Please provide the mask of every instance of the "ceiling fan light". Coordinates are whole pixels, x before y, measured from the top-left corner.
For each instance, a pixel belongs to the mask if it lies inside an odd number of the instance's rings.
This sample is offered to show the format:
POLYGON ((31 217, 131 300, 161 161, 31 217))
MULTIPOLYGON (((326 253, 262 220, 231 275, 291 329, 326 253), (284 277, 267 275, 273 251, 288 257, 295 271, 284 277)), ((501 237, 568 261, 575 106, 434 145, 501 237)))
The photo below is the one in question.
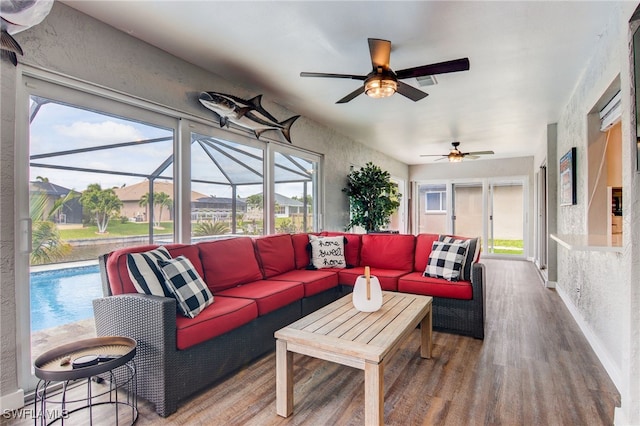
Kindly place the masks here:
POLYGON ((463 155, 449 154, 448 157, 449 162, 462 162, 463 158, 463 155))
POLYGON ((373 78, 368 80, 365 84, 365 93, 369 96, 373 98, 382 98, 392 96, 397 90, 397 83, 395 80, 388 78, 384 78, 373 78))

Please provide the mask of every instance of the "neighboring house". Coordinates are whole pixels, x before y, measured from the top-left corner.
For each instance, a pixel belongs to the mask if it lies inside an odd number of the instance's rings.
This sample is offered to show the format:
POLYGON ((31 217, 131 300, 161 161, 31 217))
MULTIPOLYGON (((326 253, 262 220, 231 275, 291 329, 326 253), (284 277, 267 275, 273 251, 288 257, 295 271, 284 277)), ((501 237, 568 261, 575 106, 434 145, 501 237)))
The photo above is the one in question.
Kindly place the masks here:
MULTIPOLYGON (((147 180, 141 182, 119 188, 115 188, 114 190, 119 199, 123 202, 120 215, 139 222, 147 222, 149 215, 149 206, 140 206, 140 201, 145 195, 149 193, 149 181, 147 180)), ((172 182, 155 181, 153 191, 156 193, 167 193, 172 201, 173 199, 174 190, 172 182)), ((173 220, 173 208, 163 207, 159 221, 164 222, 173 220)), ((206 197, 206 195, 193 191, 192 190, 191 197, 192 202, 200 198, 206 197)), ((160 215, 160 208, 156 205, 155 213, 160 215)))
MULTIPOLYGON (((296 200, 285 196, 281 194, 275 193, 275 217, 290 217, 294 214, 302 214, 304 211, 304 205, 302 201, 296 200)), ((262 208, 252 209, 250 210, 254 210, 253 213, 262 213, 262 208)), ((312 210, 312 206, 310 203, 307 207, 307 213, 310 213, 312 210)), ((256 194, 262 196, 262 193, 260 193, 256 194)))
MULTIPOLYGON (((30 181, 29 186, 30 197, 38 193, 45 193, 48 199, 47 207, 46 211, 50 211, 53 207, 56 200, 66 197, 72 190, 50 182, 42 181, 30 181)), ((83 210, 78 197, 68 201, 49 219, 58 224, 81 224, 83 210)))
MULTIPOLYGON (((232 210, 233 199, 228 197, 206 196, 201 197, 191 201, 191 217, 193 221, 204 220, 226 220, 231 216, 232 210)), ((240 199, 236 199, 236 213, 247 213, 247 206, 245 201, 240 199)))

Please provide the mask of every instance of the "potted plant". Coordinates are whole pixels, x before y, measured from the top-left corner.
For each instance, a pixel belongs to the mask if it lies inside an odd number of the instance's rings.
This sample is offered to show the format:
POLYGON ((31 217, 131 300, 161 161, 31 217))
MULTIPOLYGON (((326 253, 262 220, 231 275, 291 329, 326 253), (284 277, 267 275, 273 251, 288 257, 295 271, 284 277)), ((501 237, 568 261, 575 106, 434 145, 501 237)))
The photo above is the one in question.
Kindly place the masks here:
POLYGON ((399 194, 397 186, 391 182, 390 174, 369 161, 363 168, 351 171, 348 176, 347 186, 341 190, 349 196, 351 219, 346 228, 347 230, 357 225, 362 226, 368 233, 378 231, 390 222, 390 218, 400 205, 401 194, 399 194))

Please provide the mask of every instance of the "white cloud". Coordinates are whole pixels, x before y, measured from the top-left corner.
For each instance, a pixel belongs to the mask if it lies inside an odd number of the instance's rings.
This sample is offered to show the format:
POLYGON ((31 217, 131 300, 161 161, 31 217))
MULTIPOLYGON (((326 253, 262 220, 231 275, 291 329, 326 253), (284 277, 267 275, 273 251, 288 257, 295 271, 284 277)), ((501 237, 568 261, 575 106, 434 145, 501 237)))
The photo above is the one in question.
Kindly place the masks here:
POLYGON ((145 138, 137 129, 132 126, 111 121, 105 121, 98 123, 93 123, 78 121, 68 125, 57 125, 53 127, 60 135, 72 138, 81 139, 91 142, 112 143, 141 140, 145 138))

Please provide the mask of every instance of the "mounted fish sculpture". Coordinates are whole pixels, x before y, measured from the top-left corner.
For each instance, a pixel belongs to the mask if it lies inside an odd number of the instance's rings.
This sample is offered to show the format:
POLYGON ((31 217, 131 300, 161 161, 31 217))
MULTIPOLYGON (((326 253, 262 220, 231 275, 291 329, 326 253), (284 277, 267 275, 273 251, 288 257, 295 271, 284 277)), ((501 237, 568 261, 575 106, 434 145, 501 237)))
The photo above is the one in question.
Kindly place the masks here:
POLYGON ((23 55, 23 50, 12 35, 32 27, 42 22, 49 13, 55 0, 0 0, 0 4, 1 38, 0 36, 2 57, 7 57, 14 65, 17 65, 17 55, 23 55))
POLYGON ((290 130, 291 126, 300 116, 294 116, 284 121, 280 122, 264 109, 261 104, 262 94, 248 100, 217 92, 202 92, 199 97, 200 103, 208 109, 216 113, 219 117, 220 127, 229 127, 229 122, 252 131, 258 140, 263 132, 271 130, 280 131, 287 141, 291 144, 290 130))

